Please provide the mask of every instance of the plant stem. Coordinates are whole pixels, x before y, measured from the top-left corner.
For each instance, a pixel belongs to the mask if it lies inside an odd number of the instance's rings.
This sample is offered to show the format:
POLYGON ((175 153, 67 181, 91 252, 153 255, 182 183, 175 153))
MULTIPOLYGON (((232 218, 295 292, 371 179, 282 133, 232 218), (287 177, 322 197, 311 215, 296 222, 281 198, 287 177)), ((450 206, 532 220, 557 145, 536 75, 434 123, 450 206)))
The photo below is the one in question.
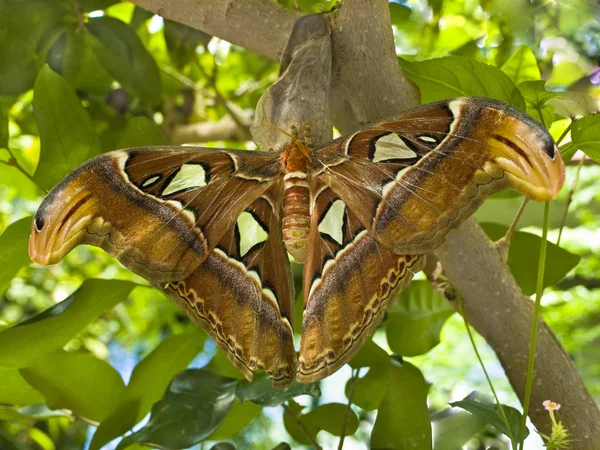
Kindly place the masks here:
POLYGON ((465 314, 462 296, 458 295, 458 299, 459 311, 462 317, 471 343, 477 358, 481 366, 486 378, 500 411, 504 423, 507 429, 512 445, 516 449, 515 440, 512 433, 507 416, 495 390, 493 384, 478 350, 465 314))
POLYGON ((285 411, 295 420, 299 427, 309 439, 316 450, 323 450, 316 440, 317 439, 313 436, 300 419, 286 403, 282 404, 285 411))
POLYGON ((358 369, 353 369, 353 373, 352 375, 351 382, 348 394, 348 401, 341 430, 341 434, 338 446, 338 450, 342 450, 344 441, 347 424, 351 409, 352 400, 356 385, 359 379, 358 377, 359 371, 358 369))
POLYGON ((543 228, 540 249, 538 268, 536 294, 530 338, 527 375, 525 393, 523 401, 523 413, 520 426, 520 449, 523 450, 524 444, 526 421, 528 414, 531 397, 533 382, 536 345, 539 319, 541 311, 541 299, 543 291, 543 282, 544 278, 548 228, 550 204, 547 200, 545 203, 543 228))

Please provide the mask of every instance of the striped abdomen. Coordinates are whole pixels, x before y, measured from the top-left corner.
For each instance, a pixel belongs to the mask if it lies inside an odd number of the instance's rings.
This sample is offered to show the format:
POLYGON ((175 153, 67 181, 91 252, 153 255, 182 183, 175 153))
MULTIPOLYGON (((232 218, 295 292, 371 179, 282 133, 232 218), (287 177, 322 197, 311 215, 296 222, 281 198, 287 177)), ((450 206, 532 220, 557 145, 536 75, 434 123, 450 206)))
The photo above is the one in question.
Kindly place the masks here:
POLYGON ((306 173, 301 171, 294 171, 286 174, 284 178, 285 186, 282 222, 283 240, 287 250, 298 262, 304 262, 306 258, 306 248, 308 241, 310 226, 310 191, 306 173))

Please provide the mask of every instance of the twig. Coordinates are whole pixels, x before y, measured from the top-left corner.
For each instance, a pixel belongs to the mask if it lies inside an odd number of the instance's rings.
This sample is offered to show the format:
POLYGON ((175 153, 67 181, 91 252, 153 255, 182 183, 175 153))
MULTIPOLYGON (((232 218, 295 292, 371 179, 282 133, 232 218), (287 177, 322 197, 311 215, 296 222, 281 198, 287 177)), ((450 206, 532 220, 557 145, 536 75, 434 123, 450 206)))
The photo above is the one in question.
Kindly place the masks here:
POLYGON ((510 241, 513 233, 524 210, 530 198, 525 197, 510 226, 505 235, 496 242, 495 244, 500 252, 505 262, 507 261, 508 256, 508 252, 510 245, 510 241))
POLYGON ((322 448, 306 427, 300 419, 286 403, 283 403, 282 405, 285 411, 295 420, 299 427, 305 434, 309 439, 314 447, 318 450, 322 450, 322 448))
POLYGON ((228 100, 222 95, 217 87, 216 83, 217 75, 217 65, 215 56, 211 53, 213 60, 213 68, 212 72, 209 76, 200 63, 197 59, 195 61, 196 65, 202 74, 210 83, 210 85, 214 92, 214 97, 225 109, 228 115, 232 116, 231 117, 238 126, 243 129, 248 129, 249 125, 245 123, 243 119, 240 118, 236 112, 234 112, 232 107, 228 100))
POLYGON ((459 312, 463 319, 468 336, 480 365, 481 366, 493 395, 500 410, 501 415, 508 432, 511 442, 516 450, 516 442, 512 434, 512 433, 507 416, 496 392, 490 377, 486 369, 483 361, 478 350, 471 331, 469 323, 468 323, 464 309, 464 303, 461 295, 458 295, 459 312))
POLYGON ((342 450, 344 441, 346 434, 346 429, 348 420, 350 415, 352 400, 357 383, 359 379, 358 375, 359 373, 359 369, 354 369, 352 376, 348 394, 348 401, 341 430, 341 434, 338 446, 338 450, 342 450))
POLYGON ((0 161, 2 163, 8 166, 16 168, 18 170, 27 178, 39 189, 46 194, 49 192, 46 189, 40 186, 37 182, 19 163, 10 149, 6 148, 10 156, 8 161, 0 161))
POLYGON ((559 246, 563 231, 566 224, 567 217, 568 215, 568 211, 573 199, 574 193, 578 184, 581 170, 585 158, 581 158, 577 167, 575 178, 569 191, 568 197, 566 203, 562 219, 557 240, 556 245, 559 246))

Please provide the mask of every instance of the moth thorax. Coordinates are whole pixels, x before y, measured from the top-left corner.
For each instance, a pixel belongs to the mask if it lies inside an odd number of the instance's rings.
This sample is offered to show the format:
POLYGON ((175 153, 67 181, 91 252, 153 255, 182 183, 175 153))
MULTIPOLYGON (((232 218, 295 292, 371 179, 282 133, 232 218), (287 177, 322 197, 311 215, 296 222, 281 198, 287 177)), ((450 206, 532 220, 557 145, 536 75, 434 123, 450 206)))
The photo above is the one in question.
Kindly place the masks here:
POLYGON ((286 185, 283 206, 282 224, 283 240, 287 251, 294 257, 297 262, 304 262, 306 258, 306 247, 308 242, 310 226, 310 194, 305 173, 303 177, 290 177, 291 173, 286 176, 286 185))

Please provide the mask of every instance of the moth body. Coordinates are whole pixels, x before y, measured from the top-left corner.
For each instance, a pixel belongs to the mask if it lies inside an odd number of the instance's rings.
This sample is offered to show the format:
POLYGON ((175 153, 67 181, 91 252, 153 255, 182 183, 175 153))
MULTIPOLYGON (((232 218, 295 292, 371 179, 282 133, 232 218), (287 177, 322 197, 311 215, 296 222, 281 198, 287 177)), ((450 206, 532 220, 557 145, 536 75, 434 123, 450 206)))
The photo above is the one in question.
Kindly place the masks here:
POLYGON ((310 231, 310 181, 309 177, 311 164, 310 155, 310 149, 297 140, 293 145, 283 152, 281 156, 284 173, 284 193, 282 223, 283 240, 287 251, 294 257, 297 262, 304 262, 306 258, 307 245, 310 231))

